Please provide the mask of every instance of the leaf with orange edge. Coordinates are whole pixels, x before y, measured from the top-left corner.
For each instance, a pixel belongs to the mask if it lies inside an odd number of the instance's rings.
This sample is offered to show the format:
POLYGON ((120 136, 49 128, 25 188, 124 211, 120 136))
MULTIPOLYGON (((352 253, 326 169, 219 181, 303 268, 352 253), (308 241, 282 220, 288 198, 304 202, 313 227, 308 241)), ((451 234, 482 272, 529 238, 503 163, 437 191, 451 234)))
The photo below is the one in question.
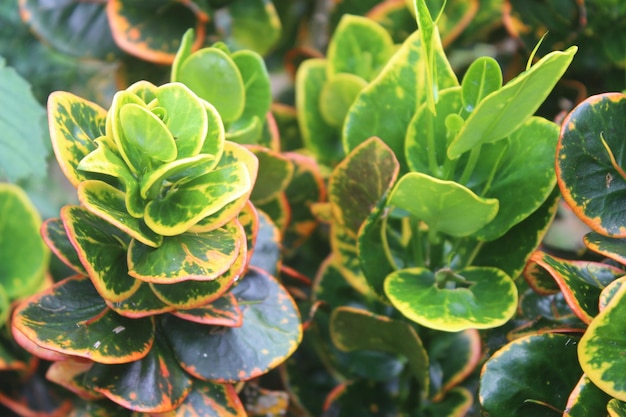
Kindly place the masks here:
POLYGON ((285 191, 286 197, 289 202, 291 209, 291 219, 283 238, 283 246, 288 253, 292 253, 309 238, 318 225, 318 221, 311 211, 311 206, 315 203, 326 200, 326 187, 318 164, 313 158, 294 152, 290 152, 282 154, 291 161, 294 166, 294 174, 288 186, 285 191))
POLYGON ((593 251, 623 264, 626 264, 626 239, 622 238, 614 238, 593 232, 591 232, 586 234, 583 238, 584 243, 587 248, 593 251))
POLYGON ((252 267, 232 291, 238 301, 243 314, 243 323, 241 327, 227 327, 208 326, 183 320, 170 315, 164 317, 162 321, 164 332, 184 369, 191 374, 199 378, 220 382, 238 382, 256 377, 276 367, 295 351, 302 337, 299 312, 292 298, 277 280, 264 272, 252 267))
POLYGON ((129 297, 121 301, 117 302, 106 301, 108 306, 121 315, 130 318, 140 318, 169 312, 175 309, 175 307, 168 305, 156 296, 149 283, 141 282, 139 288, 129 297))
POLYGON ((278 152, 259 146, 248 147, 256 156, 259 162, 259 177, 255 184, 250 198, 256 204, 262 205, 276 197, 279 193, 284 192, 292 179, 294 171, 294 165, 289 159, 278 152))
POLYGON ((85 384, 97 392, 102 394, 114 402, 124 407, 138 412, 153 413, 158 413, 171 411, 181 404, 192 389, 193 379, 180 367, 166 342, 161 340, 157 337, 154 344, 146 356, 132 362, 115 365, 108 365, 96 363, 85 373, 85 384))
POLYGON ((205 305, 191 309, 173 311, 172 315, 185 320, 202 324, 229 327, 240 327, 243 322, 243 317, 241 309, 235 297, 231 292, 223 295, 219 298, 205 305))
POLYGON ((225 141, 223 145, 223 150, 219 161, 218 166, 227 166, 241 161, 246 166, 249 179, 250 186, 248 190, 236 199, 226 204, 217 211, 208 216, 189 228, 190 232, 202 233, 222 226, 228 222, 239 213, 248 202, 252 190, 257 178, 258 170, 258 160, 254 154, 245 147, 236 143, 229 141, 225 141))
POLYGON ((93 400, 101 399, 104 396, 86 387, 83 383, 83 376, 92 366, 94 362, 81 360, 74 358, 69 358, 66 360, 61 360, 51 363, 46 373, 46 378, 51 381, 73 392, 82 398, 93 400))
POLYGON ((176 236, 166 237, 159 248, 152 248, 134 240, 130 244, 128 250, 128 260, 129 274, 134 277, 143 281, 160 284, 170 284, 188 279, 206 281, 216 279, 231 268, 241 251, 245 252, 246 238, 244 230, 238 220, 234 219, 223 227, 203 233, 184 233, 176 236))
POLYGON ((244 229, 246 237, 247 258, 245 263, 248 264, 252 258, 255 244, 260 227, 259 213, 253 204, 249 200, 239 213, 237 219, 244 229))
POLYGON ((623 270, 607 264, 587 261, 574 261, 557 258, 542 252, 535 252, 531 259, 546 270, 555 280, 563 293, 568 304, 575 314, 586 323, 590 323, 599 312, 598 301, 602 290, 613 281, 625 274, 623 270))
POLYGON ((130 240, 128 236, 118 229, 80 206, 66 206, 61 209, 61 217, 70 241, 78 253, 78 257, 96 289, 103 298, 112 302, 119 302, 131 296, 138 288, 141 282, 129 275, 127 261, 127 250, 130 240))
POLYGON ((180 406, 176 410, 177 415, 182 415, 192 417, 245 417, 248 415, 241 402, 234 387, 229 384, 224 384, 207 381, 194 380, 193 388, 180 406))
POLYGON ((557 179, 564 199, 580 219, 595 231, 601 234, 621 238, 626 237, 626 228, 624 224, 626 209, 623 203, 626 190, 626 156, 623 151, 623 138, 626 131, 626 95, 621 93, 604 93, 587 98, 573 109, 563 121, 559 141, 557 146, 556 169, 557 179))
POLYGON ((584 373, 570 394, 562 417, 581 417, 606 415, 607 405, 611 397, 596 386, 593 383, 584 373))
POLYGON ((59 218, 51 218, 44 221, 41 228, 42 237, 46 244, 57 257, 60 260, 67 266, 76 272, 87 275, 87 273, 81 262, 75 249, 67 235, 61 219, 59 218))
POLYGON ((96 104, 67 92, 54 92, 49 96, 47 106, 51 140, 57 161, 61 169, 71 184, 76 187, 83 180, 93 178, 93 174, 86 173, 77 169, 78 163, 88 154, 97 148, 94 140, 104 134, 107 112, 96 104))
MULTIPOLYGON (((523 277, 531 288, 537 293, 543 295, 549 295, 558 293, 560 290, 558 284, 549 272, 543 267, 531 256, 526 265, 523 271, 523 277)), ((535 256, 541 257, 541 253, 535 256)))
POLYGON ((147 3, 124 0, 113 0, 107 2, 107 14, 113 37, 120 48, 133 55, 145 60, 159 64, 172 64, 182 36, 189 27, 195 28, 196 35, 193 48, 198 49, 204 40, 206 24, 209 20, 208 12, 200 8, 195 1, 187 0, 173 2, 169 0, 162 0, 147 3))
POLYGON ((283 236, 288 226, 291 218, 291 209, 289 202, 285 193, 280 193, 273 199, 263 204, 256 205, 258 209, 266 213, 270 217, 272 221, 278 228, 283 236))
POLYGON ((280 232, 269 216, 262 211, 258 211, 258 230, 253 250, 253 255, 250 260, 251 265, 263 270, 273 276, 276 276, 282 261, 282 253, 281 236, 280 232))
POLYGON ((131 319, 121 316, 110 309, 98 293, 88 278, 79 276, 65 279, 46 290, 34 295, 25 302, 19 305, 14 314, 13 326, 26 337, 41 347, 57 352, 89 359, 102 363, 115 364, 130 362, 146 355, 152 346, 155 334, 154 320, 150 318, 138 319, 131 319))
POLYGON ((191 279, 169 284, 150 283, 149 285, 156 296, 162 301, 168 305, 178 309, 182 309, 197 308, 222 296, 231 286, 244 273, 247 258, 245 246, 242 245, 236 259, 224 273, 215 279, 209 280, 199 280, 191 279))

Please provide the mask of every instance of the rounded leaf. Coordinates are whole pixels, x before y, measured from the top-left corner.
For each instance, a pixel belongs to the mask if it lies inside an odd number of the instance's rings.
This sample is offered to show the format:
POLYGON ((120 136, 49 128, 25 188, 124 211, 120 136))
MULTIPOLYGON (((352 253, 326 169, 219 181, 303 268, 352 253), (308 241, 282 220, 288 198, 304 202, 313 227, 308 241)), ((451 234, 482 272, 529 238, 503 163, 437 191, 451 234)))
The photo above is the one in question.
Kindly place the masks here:
POLYGON ((626 130, 626 95, 619 93, 606 93, 590 97, 578 105, 567 115, 562 124, 561 133, 557 148, 556 171, 559 186, 565 200, 581 220, 598 233, 615 237, 626 237, 626 195, 626 174, 623 168, 626 164, 626 153, 624 153, 624 134, 626 130))
POLYGON ((469 267, 457 272, 446 270, 434 273, 424 268, 410 268, 397 271, 387 276, 384 287, 387 296, 393 305, 408 318, 426 327, 446 331, 459 331, 471 328, 483 329, 496 327, 505 323, 514 315, 518 298, 517 288, 509 276, 496 268, 480 267, 469 267), (450 284, 456 280, 455 287, 450 284))

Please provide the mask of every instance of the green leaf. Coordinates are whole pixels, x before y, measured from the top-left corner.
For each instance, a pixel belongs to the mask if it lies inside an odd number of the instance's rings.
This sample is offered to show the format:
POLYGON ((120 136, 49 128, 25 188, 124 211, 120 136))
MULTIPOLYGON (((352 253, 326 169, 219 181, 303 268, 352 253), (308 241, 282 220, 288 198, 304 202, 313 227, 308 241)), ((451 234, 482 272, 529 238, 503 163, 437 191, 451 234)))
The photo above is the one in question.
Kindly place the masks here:
POLYGON ((452 181, 445 181, 417 172, 411 172, 401 177, 394 187, 387 203, 388 207, 399 208, 407 211, 417 219, 424 221, 432 231, 439 231, 457 237, 468 236, 481 229, 496 217, 499 205, 498 200, 491 198, 481 198, 464 186, 452 181))
POLYGON ((585 234, 583 238, 584 243, 587 248, 608 258, 623 264, 626 264, 626 239, 614 238, 593 232, 585 234))
POLYGON ((176 80, 184 84, 200 97, 214 106, 225 123, 232 122, 238 119, 243 114, 245 103, 245 89, 241 73, 231 57, 217 47, 202 49, 194 53, 182 63, 178 76, 176 80), (211 78, 207 78, 207 74, 211 74, 211 78))
MULTIPOLYGON (((270 109, 272 98, 271 86, 269 74, 261 56, 249 50, 241 50, 233 53, 231 57, 233 61, 239 70, 244 84, 245 92, 245 103, 243 111, 239 119, 233 122, 229 127, 229 132, 235 132, 242 129, 249 121, 258 120, 259 129, 258 136, 260 136, 260 126, 270 109)), ((251 143, 257 143, 259 138, 255 137, 251 143)), ((266 5, 270 6, 271 2, 266 5)))
POLYGON ((502 87, 502 74, 499 63, 492 57, 485 56, 475 60, 466 71, 462 81, 462 85, 463 109, 465 113, 471 113, 484 98, 502 87))
POLYGON ((399 169, 398 161, 390 148, 379 138, 373 137, 359 145, 335 168, 330 178, 328 187, 329 201, 332 205, 333 218, 336 223, 343 225, 352 236, 356 237, 360 227, 380 200, 395 181, 397 177, 399 169))
POLYGON ((163 327, 171 345, 185 370, 198 378, 221 382, 236 382, 253 378, 262 374, 279 365, 295 350, 301 339, 302 333, 298 311, 291 297, 281 285, 272 277, 256 269, 251 269, 232 291, 238 301, 243 313, 243 326, 233 328, 210 327, 196 323, 181 320, 173 316, 164 316, 163 327))
POLYGON ((363 310, 351 307, 339 307, 333 311, 330 321, 330 330, 333 343, 340 349, 344 351, 365 350, 374 350, 399 355, 406 358, 412 373, 423 390, 427 391, 429 386, 428 365, 428 356, 420 338, 411 325, 404 321, 395 320, 363 310))
POLYGON ((417 416, 421 417, 422 415, 427 416, 431 415, 434 416, 458 417, 467 416, 472 408, 474 400, 473 397, 473 393, 467 389, 459 386, 447 391, 445 395, 441 400, 430 402, 424 406, 425 410, 424 414, 418 414, 417 416))
POLYGON ((159 0, 147 3, 124 0, 114 0, 107 3, 107 14, 113 37, 118 46, 125 51, 141 59, 160 64, 172 64, 182 36, 190 27, 195 29, 196 38, 193 48, 198 48, 204 40, 205 34, 205 25, 209 20, 209 16, 205 8, 195 3, 180 2, 172 2, 168 0, 159 0))
POLYGON ((562 417, 583 417, 595 415, 606 415, 607 405, 611 397, 595 386, 587 376, 583 374, 579 381, 571 392, 562 417))
POLYGON ((573 46, 564 51, 555 51, 545 56, 529 69, 516 77, 501 88, 491 93, 480 102, 468 117, 464 126, 458 133, 448 148, 448 155, 451 159, 455 159, 465 152, 481 144, 494 142, 504 138, 513 133, 517 129, 531 116, 535 113, 561 77, 573 59, 578 47, 573 46))
POLYGON ((86 180, 79 185, 78 192, 78 196, 81 203, 91 212, 144 244, 154 247, 158 247, 164 238, 145 225, 143 219, 135 217, 128 213, 126 201, 127 195, 104 182, 96 180, 86 180))
POLYGON ((279 14, 274 3, 268 0, 234 0, 229 2, 227 8, 229 15, 227 21, 228 25, 219 25, 223 32, 228 35, 225 40, 230 45, 235 49, 250 49, 261 55, 265 55, 270 52, 280 39, 282 32, 282 27, 279 14))
POLYGON ((602 290, 614 280, 624 275, 624 271, 616 267, 598 262, 569 260, 561 259, 542 252, 533 257, 534 261, 549 272, 558 284, 573 312, 584 322, 589 323, 599 313, 598 299, 602 290))
POLYGON ((234 387, 229 384, 224 384, 207 381, 194 380, 192 389, 184 400, 176 409, 176 413, 180 415, 203 417, 244 417, 247 415, 243 405, 240 400, 234 387))
POLYGON ((4 323, 9 311, 9 302, 29 295, 37 290, 44 282, 44 277, 47 270, 50 253, 41 238, 39 232, 42 222, 39 213, 24 191, 19 186, 7 183, 0 183, 0 285, 3 289, 2 300, 0 304, 0 323, 4 323))
POLYGON ((323 87, 327 80, 327 60, 314 58, 305 60, 298 68, 295 81, 296 97, 297 118, 303 142, 306 148, 313 153, 319 162, 332 166, 342 159, 344 154, 341 144, 340 133, 336 127, 329 124, 325 120, 320 107, 320 99, 323 87))
MULTIPOLYGON (((506 234, 495 240, 480 243, 478 251, 472 263, 476 266, 491 266, 499 268, 514 279, 522 273, 531 255, 543 241, 545 235, 551 227, 560 199, 560 192, 555 186, 552 193, 542 206, 525 219, 511 228, 506 234)), ((470 250, 476 249, 476 244, 471 244, 470 250)), ((549 286, 554 289, 554 284, 549 286)))
POLYGON ((552 193, 556 183, 554 172, 554 159, 555 147, 558 135, 558 125, 543 118, 531 117, 507 139, 491 145, 483 145, 473 180, 477 182, 471 186, 473 190, 483 197, 499 199, 499 210, 495 219, 476 234, 480 240, 493 240, 501 236, 540 207, 552 193), (527 169, 528 161, 532 160, 534 169, 527 169))
MULTIPOLYGON (((179 83, 169 83, 159 87, 156 92, 158 107, 165 110, 163 122, 175 140, 178 159, 195 156, 202 148, 210 126, 221 124, 217 115, 210 114, 205 108, 204 104, 186 85, 179 83), (209 115, 214 116, 209 119, 209 115)), ((155 148, 159 147, 155 137, 150 137, 150 145, 155 148)), ((169 141, 165 141, 168 146, 169 141)), ((160 148, 160 152, 165 151, 160 148)))
POLYGON ((246 236, 242 227, 236 219, 223 227, 203 233, 185 233, 175 236, 165 238, 161 246, 157 248, 152 248, 133 239, 128 249, 128 258, 129 274, 143 281, 160 284, 170 284, 190 279, 204 281, 216 279, 231 268, 241 251, 245 251, 246 236))
POLYGON ((327 397, 325 401, 325 409, 329 409, 335 411, 339 416, 350 415, 357 415, 363 417, 395 416, 400 414, 399 405, 396 394, 392 390, 389 385, 384 382, 362 379, 358 379, 350 382, 344 382, 337 386, 327 397))
POLYGON ((171 411, 181 404, 192 389, 192 378, 180 367, 166 342, 157 339, 148 353, 140 359, 129 363, 113 365, 94 364, 87 372, 85 376, 88 385, 114 402, 136 412, 157 413, 171 411))
POLYGON ((44 178, 46 170, 46 158, 48 154, 48 150, 45 145, 48 139, 45 129, 45 112, 33 96, 29 84, 11 68, 5 67, 5 60, 0 56, 0 91, 4 92, 0 96, 0 130, 2 134, 0 138, 0 177, 4 177, 13 182, 25 178, 44 178))
POLYGON ((626 95, 619 93, 606 93, 590 97, 574 108, 563 121, 561 135, 557 149, 556 173, 564 199, 580 219, 596 232, 613 237, 626 238, 626 228, 624 224, 625 211, 622 203, 626 195, 626 174, 622 167, 626 166, 625 155, 623 151, 623 134, 626 130, 626 121, 623 116, 626 112, 626 95))
POLYGON ((204 218, 213 215, 229 203, 234 201, 249 192, 252 185, 250 175, 244 162, 237 162, 226 166, 217 166, 214 170, 195 178, 181 180, 179 187, 170 189, 162 198, 150 201, 147 205, 144 219, 149 228, 157 233, 166 236, 174 236, 184 232, 204 218))
MULTIPOLYGON (((348 152, 364 141, 373 136, 378 136, 390 147, 398 159, 403 172, 407 172, 407 163, 404 156, 405 140, 408 125, 415 112, 426 100, 425 59, 422 52, 419 31, 408 38, 390 59, 388 63, 378 76, 363 90, 352 105, 345 122, 342 136, 344 149, 348 152)), ((438 76, 436 89, 440 90, 458 85, 458 81, 445 55, 435 55, 438 76)))
POLYGON ((563 393, 569 393, 576 384, 582 373, 576 365, 578 340, 570 335, 549 334, 533 335, 520 338, 506 345, 491 356, 483 367, 479 395, 484 412, 498 417, 524 417, 532 415, 538 417, 552 417, 561 416, 566 404, 567 396, 563 393))
POLYGON ((587 376, 594 384, 609 395, 622 401, 626 401, 626 385, 622 377, 626 363, 622 354, 626 341, 623 330, 623 319, 626 313, 626 304, 624 300, 626 296, 626 286, 622 285, 609 303, 591 322, 580 342, 578 350, 578 357, 580 365, 587 376))
POLYGON ((61 211, 61 217, 69 238, 76 250, 79 258, 99 294, 106 300, 113 302, 118 302, 128 298, 137 290, 141 282, 130 276, 128 272, 127 255, 127 250, 130 240, 128 236, 105 221, 79 206, 65 206, 61 211))
POLYGON ((53 253, 66 265, 78 273, 85 275, 87 274, 79 258, 76 250, 68 237, 61 219, 59 218, 51 218, 44 221, 40 229, 43 240, 53 253))
POLYGON ((158 298, 152 289, 149 283, 142 282, 139 287, 130 297, 118 302, 108 302, 109 306, 120 315, 134 319, 141 318, 173 311, 175 307, 168 305, 158 298))
POLYGON ((331 79, 340 73, 351 74, 369 82, 379 73, 394 51, 394 44, 388 32, 376 22, 368 18, 356 15, 344 14, 334 31, 327 50, 327 76, 331 79))
POLYGON ((457 272, 449 270, 442 270, 434 273, 424 268, 415 267, 397 271, 387 276, 384 286, 387 296, 391 302, 402 314, 421 325, 442 331, 459 331, 470 328, 485 329, 499 326, 507 322, 515 313, 518 297, 515 283, 503 272, 495 268, 483 267, 469 267, 457 272))
POLYGON ((232 293, 226 293, 215 300, 197 308, 173 311, 172 314, 177 317, 186 320, 202 324, 230 327, 240 327, 243 323, 243 317, 241 309, 235 297, 232 293))
POLYGON ((352 74, 346 73, 339 73, 330 77, 324 85, 320 94, 319 110, 326 123, 337 128, 341 128, 351 105, 360 92, 368 84, 364 79, 352 74))
POLYGON ((201 307, 217 299, 224 294, 239 277, 245 272, 247 257, 247 253, 243 244, 237 257, 227 270, 223 274, 212 280, 202 279, 190 279, 183 281, 177 282, 173 285, 169 284, 150 283, 150 287, 158 298, 168 305, 178 309, 189 309, 201 307))
POLYGON ((48 109, 51 140, 58 164, 71 184, 76 187, 81 181, 91 178, 90 175, 77 169, 80 161, 96 148, 95 139, 104 134, 107 112, 97 105, 72 94, 64 92, 54 92, 48 98, 48 109))
POLYGON ((292 178, 294 170, 294 166, 289 159, 277 152, 260 146, 255 146, 248 148, 254 153, 258 160, 259 166, 259 176, 255 184, 250 198, 257 204, 263 204, 276 197, 277 195, 285 190, 292 178))
POLYGON ((452 389, 464 381, 475 369, 481 359, 481 341, 479 332, 474 329, 468 329, 460 332, 444 332, 434 331, 428 332, 424 339, 428 341, 426 348, 428 356, 431 379, 431 396, 437 401, 444 399, 452 389))
POLYGON ((176 143, 173 136, 161 119, 149 110, 141 105, 131 103, 122 105, 119 112, 120 125, 124 132, 123 138, 126 138, 127 142, 124 147, 132 165, 137 172, 141 172, 163 162, 170 162, 177 158, 177 150, 176 143))
POLYGON ((76 276, 68 278, 37 294, 17 308, 14 317, 13 326, 29 339, 44 349, 89 359, 104 364, 119 364, 133 361, 146 355, 152 346, 155 334, 153 318, 131 319, 122 316, 109 309, 87 277, 76 276))
POLYGON ((31 29, 52 48, 65 54, 83 58, 111 59, 120 57, 121 53, 113 39, 105 10, 107 4, 88 3, 77 1, 64 2, 52 7, 41 0, 25 0, 20 3, 21 11, 31 29))
POLYGON ((622 417, 626 416, 626 402, 620 401, 616 399, 611 399, 607 405, 607 410, 609 414, 609 417, 622 417))

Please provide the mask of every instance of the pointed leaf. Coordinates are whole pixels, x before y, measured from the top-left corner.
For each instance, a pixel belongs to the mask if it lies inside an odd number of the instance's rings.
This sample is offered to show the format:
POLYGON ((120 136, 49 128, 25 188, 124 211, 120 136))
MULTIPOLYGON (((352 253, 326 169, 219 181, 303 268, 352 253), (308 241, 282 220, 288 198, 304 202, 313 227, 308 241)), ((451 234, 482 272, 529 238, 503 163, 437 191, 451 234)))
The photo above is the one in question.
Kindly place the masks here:
POLYGON ((117 364, 130 362, 146 355, 152 346, 155 333, 154 321, 150 318, 140 319, 129 319, 119 315, 108 308, 87 277, 71 277, 34 296, 19 306, 15 313, 13 325, 28 338, 42 347, 53 351, 76 356, 107 364, 117 364))
POLYGON ((134 411, 153 413, 166 412, 174 409, 181 404, 192 389, 192 380, 177 363, 167 343, 158 340, 144 357, 133 362, 111 366, 96 363, 85 375, 85 379, 92 388, 116 403, 134 411))
POLYGON ((494 219, 498 212, 499 203, 497 199, 481 198, 465 187, 455 182, 442 180, 417 172, 411 172, 400 178, 392 191, 387 204, 390 207, 400 208, 407 211, 418 219, 423 221, 432 229, 457 237, 468 236, 477 231, 494 219))
POLYGON ((294 302, 286 291, 275 279, 259 270, 251 269, 233 290, 243 312, 243 326, 233 328, 210 327, 169 316, 164 317, 163 325, 169 340, 184 369, 197 377, 222 382, 233 382, 251 379, 266 372, 282 363, 296 348, 302 337, 299 314, 294 302))
POLYGON ((216 279, 231 268, 240 253, 245 251, 245 232, 237 220, 233 220, 228 224, 221 228, 202 233, 186 233, 165 239, 159 248, 152 248, 137 241, 132 241, 128 249, 128 258, 129 274, 141 280, 152 283, 169 284, 190 279, 202 281, 216 279))
POLYGON ((63 172, 72 185, 77 186, 80 181, 90 178, 88 174, 77 170, 78 164, 85 156, 96 148, 94 140, 102 135, 105 129, 106 111, 97 105, 72 94, 64 92, 53 92, 48 99, 48 110, 51 140, 57 161, 63 172))
POLYGON ((112 302, 119 302, 131 296, 138 288, 141 282, 129 275, 127 261, 127 250, 130 239, 119 230, 83 208, 78 206, 65 206, 61 211, 61 216, 70 240, 75 248, 82 263, 97 291, 103 298, 112 302))
POLYGON ((622 168, 626 165, 623 149, 623 134, 626 130, 626 121, 623 116, 626 112, 626 95, 619 93, 606 93, 590 97, 581 103, 564 119, 557 151, 556 174, 564 199, 580 219, 599 234, 622 238, 626 236, 626 228, 624 224, 625 213, 623 204, 626 185, 626 174, 622 168))
POLYGON ((330 323, 330 330, 333 343, 343 351, 364 350, 375 350, 403 356, 408 362, 412 373, 422 389, 427 391, 429 386, 428 365, 428 357, 420 338, 411 325, 407 322, 395 320, 352 307, 339 307, 333 311, 330 323))
POLYGON ((448 156, 452 159, 456 159, 463 153, 481 144, 493 142, 500 140, 511 134, 535 113, 569 66, 578 48, 573 46, 564 51, 555 51, 545 56, 529 69, 516 77, 501 88, 488 95, 475 108, 448 148, 448 156))
POLYGON ((481 267, 469 267, 456 273, 441 271, 434 273, 424 268, 411 268, 397 271, 388 276, 385 281, 385 291, 392 304, 411 320, 430 328, 447 331, 458 331, 470 328, 482 329, 496 327, 507 322, 515 312, 518 297, 515 283, 503 272, 495 268, 481 267), (448 276, 452 274, 457 278, 462 279, 467 287, 441 288, 439 282, 442 272, 448 276))

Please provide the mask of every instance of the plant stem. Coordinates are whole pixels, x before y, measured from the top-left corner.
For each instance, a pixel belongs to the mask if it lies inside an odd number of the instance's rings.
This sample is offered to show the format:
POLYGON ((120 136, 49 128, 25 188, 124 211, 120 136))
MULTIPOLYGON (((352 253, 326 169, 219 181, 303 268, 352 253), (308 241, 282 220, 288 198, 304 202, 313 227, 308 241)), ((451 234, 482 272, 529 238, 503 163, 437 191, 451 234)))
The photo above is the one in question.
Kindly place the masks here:
POLYGON ((471 149, 468 161, 464 169, 459 182, 460 184, 464 185, 468 183, 475 168, 479 159, 482 146, 482 144, 471 149))

